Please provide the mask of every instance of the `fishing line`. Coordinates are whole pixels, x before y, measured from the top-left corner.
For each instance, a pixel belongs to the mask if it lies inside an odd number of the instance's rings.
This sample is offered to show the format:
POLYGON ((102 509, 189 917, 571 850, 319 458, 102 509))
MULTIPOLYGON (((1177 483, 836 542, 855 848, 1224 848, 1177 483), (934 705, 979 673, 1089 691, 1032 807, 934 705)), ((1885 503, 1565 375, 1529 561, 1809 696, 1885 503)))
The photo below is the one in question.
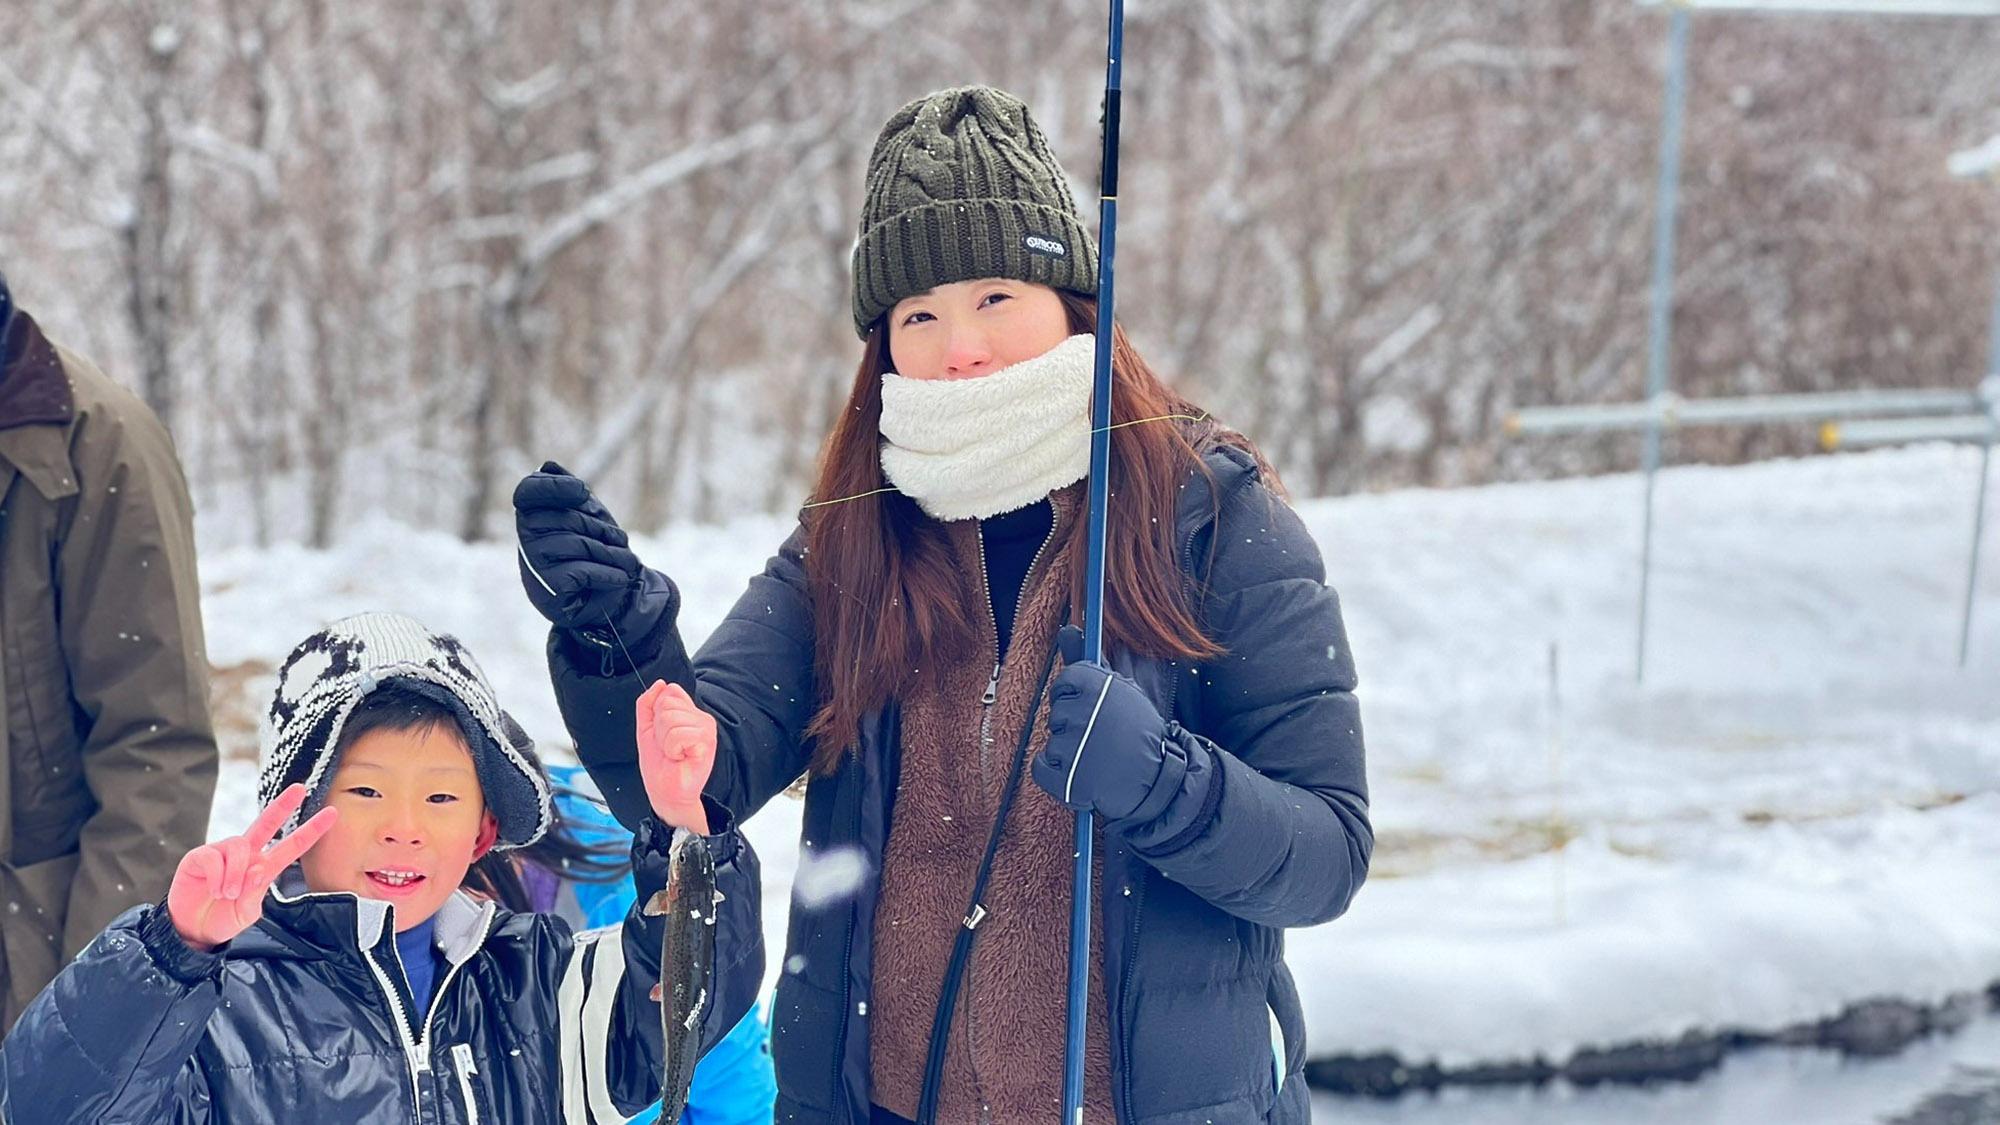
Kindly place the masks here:
POLYGON ((606 621, 614 638, 623 652, 631 669, 631 673, 643 692, 649 688, 639 674, 636 661, 620 635, 612 618, 608 614, 606 621))
MULTIPOLYGON (((606 623, 619 647, 624 653, 631 668, 631 673, 643 692, 648 687, 638 673, 637 663, 618 631, 611 615, 607 614, 606 623)), ((560 600, 563 599, 542 575, 529 558, 523 546, 517 545, 517 553, 524 567, 550 596, 560 600)))

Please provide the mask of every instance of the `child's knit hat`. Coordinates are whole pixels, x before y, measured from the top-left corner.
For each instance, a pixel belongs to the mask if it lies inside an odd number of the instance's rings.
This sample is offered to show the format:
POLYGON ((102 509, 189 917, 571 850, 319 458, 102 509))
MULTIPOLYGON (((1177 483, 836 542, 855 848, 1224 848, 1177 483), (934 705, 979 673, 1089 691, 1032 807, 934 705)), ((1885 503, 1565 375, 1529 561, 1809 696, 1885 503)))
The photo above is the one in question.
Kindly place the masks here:
POLYGON ((471 752, 485 801, 498 822, 497 848, 519 847, 534 842, 548 829, 551 816, 550 792, 543 770, 508 739, 502 713, 494 692, 467 650, 454 636, 433 633, 412 618, 392 613, 365 613, 337 620, 299 643, 280 668, 278 685, 260 734, 259 803, 267 806, 289 783, 304 782, 311 796, 290 827, 322 805, 336 765, 332 752, 350 715, 368 694, 389 682, 429 698, 451 711, 471 752))

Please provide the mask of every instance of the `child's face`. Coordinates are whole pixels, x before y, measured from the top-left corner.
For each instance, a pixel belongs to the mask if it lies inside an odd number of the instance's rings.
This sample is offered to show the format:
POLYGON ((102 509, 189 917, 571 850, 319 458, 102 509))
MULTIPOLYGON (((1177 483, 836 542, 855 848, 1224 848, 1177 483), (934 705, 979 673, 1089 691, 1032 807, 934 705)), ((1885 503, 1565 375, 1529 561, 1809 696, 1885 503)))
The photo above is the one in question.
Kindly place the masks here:
POLYGON ((455 727, 441 724, 410 730, 374 730, 353 741, 342 754, 328 790, 327 803, 340 811, 333 827, 300 861, 306 882, 314 892, 344 891, 394 904, 397 931, 407 930, 430 918, 460 885, 470 865, 489 850, 497 834, 497 820, 487 811, 471 754, 455 727))

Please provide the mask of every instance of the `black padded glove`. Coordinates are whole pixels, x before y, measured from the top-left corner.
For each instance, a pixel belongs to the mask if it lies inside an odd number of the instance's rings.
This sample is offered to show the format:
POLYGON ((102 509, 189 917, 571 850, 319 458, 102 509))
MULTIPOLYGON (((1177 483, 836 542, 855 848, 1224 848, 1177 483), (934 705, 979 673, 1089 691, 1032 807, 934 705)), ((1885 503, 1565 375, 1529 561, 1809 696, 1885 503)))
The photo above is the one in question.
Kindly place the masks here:
POLYGON ((1032 778, 1044 791, 1073 810, 1092 809, 1109 820, 1156 816, 1164 803, 1154 796, 1168 796, 1185 770, 1181 749, 1170 737, 1166 720, 1136 683, 1102 663, 1081 661, 1082 636, 1072 625, 1059 632, 1058 643, 1066 664, 1054 679, 1048 718, 1049 737, 1043 750, 1032 762, 1032 778))
POLYGON ((554 462, 546 462, 540 471, 525 476, 514 491, 520 575, 529 600, 554 626, 576 633, 600 647, 638 648, 677 609, 678 593, 667 576, 646 568, 629 548, 629 537, 585 482, 554 462))

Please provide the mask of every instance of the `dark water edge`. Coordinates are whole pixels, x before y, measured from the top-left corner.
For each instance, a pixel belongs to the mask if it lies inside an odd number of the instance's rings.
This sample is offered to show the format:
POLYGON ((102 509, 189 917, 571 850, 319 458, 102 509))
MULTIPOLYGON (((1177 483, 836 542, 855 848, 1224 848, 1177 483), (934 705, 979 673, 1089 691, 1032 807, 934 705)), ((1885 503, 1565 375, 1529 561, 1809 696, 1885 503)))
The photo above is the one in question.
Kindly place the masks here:
POLYGON ((1306 1077, 1313 1088, 1338 1095, 1389 1098, 1452 1087, 1537 1086, 1559 1081, 1584 1089, 1606 1083, 1633 1085, 1697 1080, 1717 1069, 1734 1053, 1773 1046, 1832 1050, 1853 1058, 1886 1058, 1929 1036, 1960 1030, 2000 1008, 2000 981, 1981 992, 1958 995, 1935 1005, 1884 997, 1856 1003, 1833 1017, 1768 1033, 1728 1029, 1694 1032, 1673 1041, 1644 1041, 1581 1050, 1560 1063, 1540 1057, 1447 1068, 1431 1063, 1411 1064, 1390 1053, 1314 1060, 1307 1064, 1306 1077))
POLYGON ((1860 1055, 1829 1047, 1768 1044, 1729 1053, 1717 1066, 1690 1080, 1577 1084, 1560 1078, 1537 1084, 1493 1086, 1448 1085, 1392 1098, 1314 1093, 1314 1121, 1347 1125, 1788 1125, 1987 1125, 2000 1122, 2000 1011, 1988 1010, 1957 1030, 1936 1030, 1890 1054, 1860 1055))
POLYGON ((1929 1096, 1907 1113, 1887 1120, 1887 1125, 1984 1125, 2000 1121, 2000 1069, 1982 1066, 1961 1067, 1951 1087, 1929 1096))

